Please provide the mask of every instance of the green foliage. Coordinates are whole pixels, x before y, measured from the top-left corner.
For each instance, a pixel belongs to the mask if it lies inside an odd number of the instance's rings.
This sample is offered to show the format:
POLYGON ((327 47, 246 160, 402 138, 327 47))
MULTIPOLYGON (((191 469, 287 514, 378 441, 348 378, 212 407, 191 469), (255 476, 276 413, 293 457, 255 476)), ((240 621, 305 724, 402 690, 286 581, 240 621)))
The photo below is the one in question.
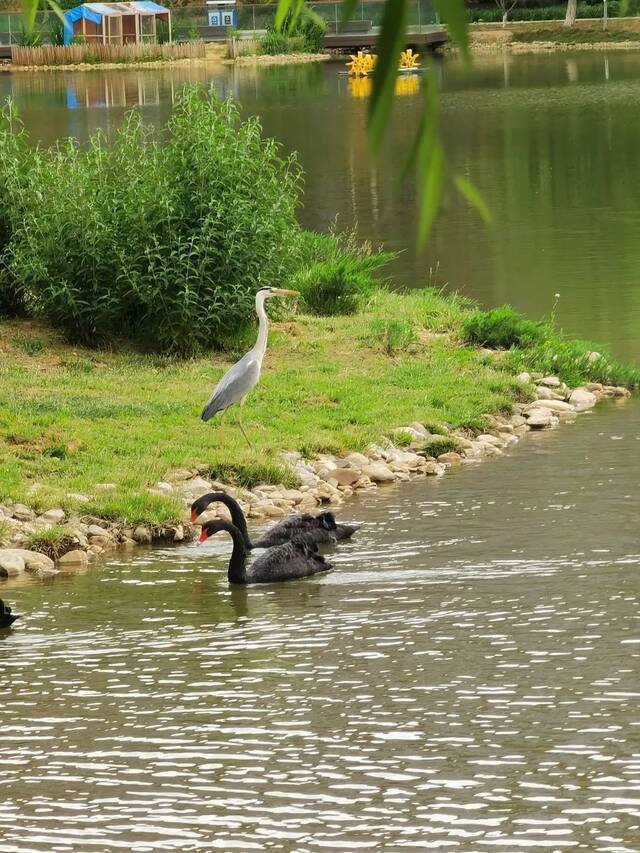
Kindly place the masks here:
POLYGON ((200 31, 194 22, 190 27, 187 34, 188 41, 196 41, 200 39, 200 31))
POLYGON ((268 55, 277 55, 297 52, 318 53, 324 49, 324 39, 327 29, 325 21, 316 13, 301 3, 295 12, 288 12, 281 24, 276 18, 260 42, 260 53, 268 55))
POLYGON ((8 101, 0 112, 0 315, 20 315, 26 311, 25 293, 20 279, 14 274, 9 265, 10 253, 14 238, 21 228, 21 224, 31 211, 33 203, 38 197, 34 182, 40 159, 40 152, 30 148, 27 136, 19 122, 16 110, 12 102, 8 101))
POLYGON ((40 31, 33 29, 29 29, 23 26, 18 37, 18 45, 25 47, 36 47, 40 46, 42 39, 42 35, 40 31))
POLYGON ((589 381, 601 382, 605 384, 623 385, 632 388, 640 386, 640 369, 618 363, 605 353, 598 358, 592 356, 592 352, 602 349, 588 342, 566 338, 547 323, 528 321, 507 305, 487 312, 475 311, 463 322, 463 337, 467 342, 476 345, 509 350, 504 359, 505 366, 515 372, 526 369, 557 375, 570 386, 577 386, 589 381))
POLYGON ((170 31, 168 22, 160 20, 156 20, 156 39, 158 44, 162 44, 169 43, 170 39, 170 31))
POLYGON ((370 325, 372 338, 382 349, 387 355, 392 356, 398 353, 409 350, 417 341, 417 337, 413 325, 405 320, 389 319, 377 319, 372 321, 370 325))
POLYGON ((166 496, 150 494, 134 494, 109 497, 83 506, 87 513, 108 520, 117 521, 126 524, 134 525, 143 523, 160 525, 179 522, 183 515, 183 508, 177 499, 166 496))
POLYGON ((620 385, 633 389, 640 387, 640 368, 622 364, 613 359, 600 347, 585 341, 568 339, 553 333, 548 339, 528 349, 514 349, 509 352, 505 360, 505 367, 516 372, 522 370, 535 370, 543 373, 556 375, 570 386, 578 386, 590 381, 611 385, 620 385), (591 354, 598 350, 600 357, 594 359, 591 354))
POLYGON ((437 457, 444 453, 453 452, 459 452, 460 448, 459 444, 456 439, 448 436, 442 436, 444 437, 431 439, 425 443, 423 451, 430 456, 437 457))
POLYGON ((292 279, 292 286, 301 291, 306 307, 310 313, 324 316, 353 314, 358 310, 364 298, 372 294, 379 285, 373 275, 396 256, 392 253, 375 251, 369 243, 358 244, 354 231, 341 234, 317 234, 310 232, 302 232, 297 245, 298 263, 301 271, 292 279))
POLYGON ((480 311, 475 311, 465 320, 463 328, 464 339, 470 344, 492 348, 508 349, 512 347, 529 347, 535 343, 543 340, 548 331, 544 324, 528 320, 509 306, 503 306, 486 312, 480 311))
POLYGON ((311 53, 320 53, 324 48, 324 39, 326 34, 327 28, 325 21, 317 14, 306 7, 304 7, 298 21, 297 32, 304 38, 304 51, 311 53))
MULTIPOLYGON (((528 21, 564 20, 566 12, 566 3, 562 4, 540 5, 517 5, 508 13, 508 20, 513 22, 528 21)), ((468 20, 472 22, 485 23, 502 22, 502 10, 494 6, 468 8, 468 20)), ((577 4, 577 18, 596 19, 603 17, 603 3, 582 3, 577 4)), ((619 3, 615 0, 611 0, 608 4, 608 15, 612 18, 617 16, 619 11, 619 3)))
POLYGON ((45 349, 45 343, 41 338, 24 335, 13 338, 12 343, 13 347, 23 352, 27 355, 32 356, 40 355, 45 349))
POLYGON ((0 521, 0 543, 4 543, 8 542, 11 532, 11 526, 8 521, 5 521, 4 519, 0 521))
POLYGON ((56 16, 51 16, 49 22, 49 40, 52 46, 62 46, 64 43, 64 28, 61 20, 56 16))
POLYGON ((0 227, 0 249, 4 262, 0 270, 0 301, 7 311, 25 307, 48 320, 70 340, 92 345, 125 337, 152 349, 186 355, 223 343, 232 332, 253 320, 253 301, 256 290, 291 278, 299 229, 295 218, 300 175, 296 161, 280 159, 276 143, 264 138, 257 118, 240 121, 237 104, 218 101, 212 91, 187 87, 177 100, 162 145, 155 131, 142 125, 138 112, 128 113, 112 146, 98 133, 83 150, 69 140, 50 151, 30 150, 12 111, 0 126, 0 191, 0 227))
POLYGON ((72 539, 64 528, 60 526, 54 525, 54 526, 37 531, 29 535, 25 542, 25 547, 31 550, 39 552, 48 556, 52 559, 56 559, 68 550, 73 543, 72 539))
POLYGON ((243 462, 228 463, 222 462, 211 466, 204 475, 212 479, 250 489, 261 484, 284 485, 292 488, 298 485, 296 478, 289 469, 282 465, 261 461, 247 461, 243 462))
POLYGON ((291 53, 291 40, 288 36, 270 29, 262 38, 259 43, 259 52, 264 55, 281 55, 291 53))

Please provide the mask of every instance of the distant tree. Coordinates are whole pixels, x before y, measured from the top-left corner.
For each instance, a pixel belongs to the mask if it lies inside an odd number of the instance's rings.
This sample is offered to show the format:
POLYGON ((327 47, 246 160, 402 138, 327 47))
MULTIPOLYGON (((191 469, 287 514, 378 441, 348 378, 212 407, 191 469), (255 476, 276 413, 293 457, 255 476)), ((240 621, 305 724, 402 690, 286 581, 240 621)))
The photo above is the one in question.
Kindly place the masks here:
POLYGON ((495 2, 502 14, 502 21, 504 27, 508 20, 508 15, 517 4, 519 0, 495 0, 495 2))
POLYGON ((564 27, 572 27, 575 25, 577 13, 577 0, 568 0, 566 13, 564 23, 564 27))

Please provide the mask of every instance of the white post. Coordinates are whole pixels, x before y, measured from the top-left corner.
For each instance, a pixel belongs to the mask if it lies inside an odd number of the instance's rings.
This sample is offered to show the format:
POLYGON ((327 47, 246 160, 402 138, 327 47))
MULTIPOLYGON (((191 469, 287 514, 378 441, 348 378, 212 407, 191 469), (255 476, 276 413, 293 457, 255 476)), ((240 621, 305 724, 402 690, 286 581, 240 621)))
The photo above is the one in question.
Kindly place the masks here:
POLYGON ((603 30, 606 30, 608 26, 608 0, 603 0, 603 30))
POLYGON ((169 11, 168 16, 169 39, 169 43, 173 42, 172 41, 172 26, 171 11, 169 11))

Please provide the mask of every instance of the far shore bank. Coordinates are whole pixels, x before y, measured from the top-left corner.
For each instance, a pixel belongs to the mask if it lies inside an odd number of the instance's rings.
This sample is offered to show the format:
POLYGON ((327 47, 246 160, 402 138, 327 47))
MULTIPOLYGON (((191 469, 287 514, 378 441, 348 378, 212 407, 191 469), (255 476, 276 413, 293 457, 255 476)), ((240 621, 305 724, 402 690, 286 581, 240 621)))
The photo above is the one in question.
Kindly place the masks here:
MULTIPOLYGON (((640 50, 640 18, 614 18, 609 20, 607 29, 603 29, 601 20, 585 19, 578 20, 573 28, 566 28, 561 21, 544 21, 510 22, 506 25, 481 23, 470 25, 470 41, 472 53, 479 54, 508 52, 515 53, 532 53, 595 50, 640 50)), ((447 52, 455 52, 456 48, 449 48, 447 52)))
POLYGON ((189 503, 208 491, 225 490, 237 498, 249 519, 256 523, 322 508, 338 509, 355 493, 419 477, 440 477, 485 459, 496 458, 531 431, 550 430, 592 408, 600 399, 625 400, 640 378, 638 370, 616 366, 594 350, 575 349, 556 363, 548 344, 537 351, 490 349, 465 342, 462 331, 475 311, 463 301, 428 290, 402 294, 380 291, 359 316, 322 318, 295 314, 273 324, 265 373, 243 416, 255 446, 248 448, 230 416, 226 425, 200 423, 197 408, 231 358, 203 358, 186 362, 70 347, 44 327, 32 322, 12 321, 0 325, 0 344, 6 423, 0 436, 0 577, 18 578, 28 573, 43 577, 84 567, 122 548, 192 540, 195 530, 189 522, 189 503))

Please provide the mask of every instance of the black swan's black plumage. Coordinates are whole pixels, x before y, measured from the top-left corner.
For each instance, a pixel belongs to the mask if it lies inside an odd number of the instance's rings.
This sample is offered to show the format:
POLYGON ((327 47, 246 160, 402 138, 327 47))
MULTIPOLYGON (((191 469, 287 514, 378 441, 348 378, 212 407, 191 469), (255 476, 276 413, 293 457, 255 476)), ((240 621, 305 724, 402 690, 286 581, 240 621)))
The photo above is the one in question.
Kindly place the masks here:
POLYGON ((233 523, 242 534, 246 548, 267 548, 286 543, 293 540, 309 544, 329 544, 351 537, 360 525, 337 524, 332 512, 323 512, 318 515, 306 514, 294 515, 278 523, 265 532, 255 543, 250 539, 244 514, 237 501, 229 495, 223 492, 207 493, 191 505, 191 522, 195 521, 212 502, 221 502, 229 509, 233 523))
POLYGON ((272 547, 254 560, 247 566, 247 549, 242 532, 233 524, 220 520, 204 523, 199 541, 204 541, 210 536, 222 531, 228 532, 233 540, 233 548, 228 571, 228 579, 231 584, 244 584, 267 583, 291 580, 329 571, 333 566, 317 553, 317 545, 295 541, 272 547))
POLYGON ((0 599, 0 629, 7 628, 11 626, 19 618, 19 615, 13 614, 11 609, 9 606, 5 605, 2 599, 0 599))

